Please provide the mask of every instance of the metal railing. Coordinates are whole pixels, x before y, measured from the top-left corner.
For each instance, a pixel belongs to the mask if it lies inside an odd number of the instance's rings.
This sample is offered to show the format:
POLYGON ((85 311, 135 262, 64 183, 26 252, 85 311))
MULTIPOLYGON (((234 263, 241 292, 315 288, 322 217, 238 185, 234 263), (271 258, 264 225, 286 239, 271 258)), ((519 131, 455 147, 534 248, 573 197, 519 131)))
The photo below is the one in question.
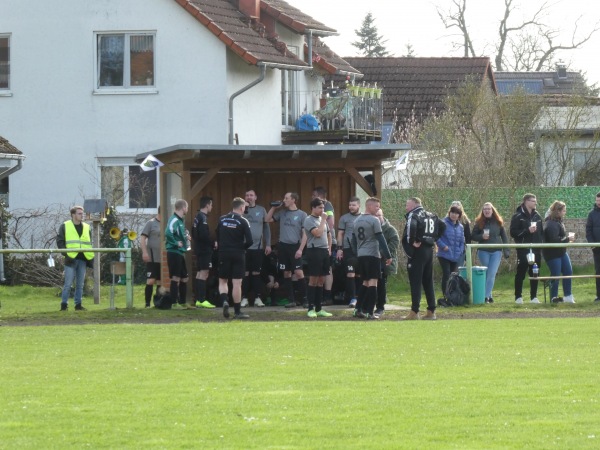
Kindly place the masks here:
MULTIPOLYGON (((506 248, 513 248, 517 249, 522 248, 528 249, 537 248, 562 248, 585 247, 589 248, 596 247, 600 247, 600 243, 563 243, 543 244, 538 244, 467 244, 466 259, 466 274, 468 283, 472 288, 472 250, 475 249, 484 248, 488 249, 492 248, 500 250, 506 248)), ((469 295, 469 304, 473 304, 473 290, 471 287, 469 295)))
MULTIPOLYGON (((44 254, 77 252, 112 253, 125 253, 126 281, 126 308, 133 308, 133 289, 131 248, 84 248, 82 249, 0 249, 0 253, 7 254, 13 253, 16 254, 28 254, 39 253, 44 254)), ((95 299, 99 304, 100 281, 99 277, 94 276, 94 287, 95 299)), ((114 305, 111 305, 112 310, 114 305)))

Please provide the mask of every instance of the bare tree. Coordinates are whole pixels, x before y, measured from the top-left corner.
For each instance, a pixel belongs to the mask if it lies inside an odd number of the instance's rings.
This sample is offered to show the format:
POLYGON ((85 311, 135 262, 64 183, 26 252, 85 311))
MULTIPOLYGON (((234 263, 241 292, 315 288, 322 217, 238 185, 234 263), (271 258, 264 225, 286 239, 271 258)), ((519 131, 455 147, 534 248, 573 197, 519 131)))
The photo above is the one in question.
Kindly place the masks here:
MULTIPOLYGON (((600 22, 596 22, 591 29, 581 31, 580 26, 581 15, 576 21, 568 41, 558 41, 559 30, 548 25, 548 14, 556 4, 547 2, 542 3, 536 10, 527 17, 515 19, 513 14, 519 9, 520 4, 514 0, 504 0, 504 11, 498 22, 498 35, 495 44, 495 51, 494 62, 496 71, 510 70, 515 71, 539 71, 548 69, 552 67, 558 52, 574 50, 583 47, 600 29, 600 22)), ((452 0, 452 6, 447 11, 437 7, 438 16, 447 29, 457 29, 460 40, 453 42, 454 48, 463 48, 463 55, 467 57, 482 56, 484 48, 474 48, 472 29, 467 20, 467 0, 452 0)))

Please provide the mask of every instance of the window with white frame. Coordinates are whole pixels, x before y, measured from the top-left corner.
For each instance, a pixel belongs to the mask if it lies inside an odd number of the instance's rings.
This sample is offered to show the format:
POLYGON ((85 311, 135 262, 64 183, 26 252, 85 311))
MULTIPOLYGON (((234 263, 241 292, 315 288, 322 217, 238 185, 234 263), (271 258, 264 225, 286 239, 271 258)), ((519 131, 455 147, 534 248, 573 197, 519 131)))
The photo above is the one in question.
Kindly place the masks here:
MULTIPOLYGON (((282 125, 285 127, 293 127, 297 118, 297 104, 298 100, 297 95, 297 72, 289 70, 281 70, 281 93, 282 115, 282 125)), ((288 46, 288 49, 297 56, 299 51, 297 46, 288 46)))
POLYGON ((126 89, 155 88, 155 33, 141 32, 132 32, 130 33, 96 33, 97 46, 96 65, 96 88, 100 90, 105 89, 126 89))
POLYGON ((158 205, 157 182, 157 170, 143 171, 139 165, 120 164, 110 164, 110 160, 105 162, 107 163, 100 166, 101 184, 101 198, 106 199, 110 205, 114 205, 118 211, 155 209, 158 205))
POLYGON ((0 34, 0 90, 6 90, 10 89, 10 35, 0 34))

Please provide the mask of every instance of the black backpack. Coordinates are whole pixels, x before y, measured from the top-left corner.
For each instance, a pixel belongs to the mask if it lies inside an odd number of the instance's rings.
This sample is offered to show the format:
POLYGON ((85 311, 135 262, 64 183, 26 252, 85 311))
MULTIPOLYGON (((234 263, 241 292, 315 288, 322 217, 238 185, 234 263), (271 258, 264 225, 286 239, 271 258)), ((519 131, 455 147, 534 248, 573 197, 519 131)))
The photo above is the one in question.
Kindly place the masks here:
POLYGON ((171 309, 173 302, 170 295, 169 291, 160 292, 154 295, 153 301, 155 308, 165 310, 171 309))
POLYGON ((467 281, 463 278, 457 273, 452 273, 448 282, 445 294, 445 299, 448 305, 446 306, 461 306, 465 305, 468 301, 468 297, 470 292, 470 287, 467 281))

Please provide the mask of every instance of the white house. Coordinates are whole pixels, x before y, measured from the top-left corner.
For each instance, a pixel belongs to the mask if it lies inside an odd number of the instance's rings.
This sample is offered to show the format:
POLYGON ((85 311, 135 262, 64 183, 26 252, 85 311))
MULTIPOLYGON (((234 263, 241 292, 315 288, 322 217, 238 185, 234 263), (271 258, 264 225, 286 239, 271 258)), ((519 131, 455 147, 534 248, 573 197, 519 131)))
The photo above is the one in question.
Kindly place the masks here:
POLYGON ((84 198, 106 198, 121 211, 154 212, 157 205, 156 172, 142 172, 134 160, 135 155, 159 148, 186 143, 280 145, 282 131, 293 125, 299 113, 317 110, 323 71, 337 70, 323 58, 312 58, 309 43, 315 37, 336 34, 334 30, 320 23, 280 0, 114 0, 92 1, 70 0, 3 0, 0 18, 0 133, 27 156, 22 169, 10 176, 9 199, 11 209, 30 208, 56 203, 65 206, 83 203, 84 198))

